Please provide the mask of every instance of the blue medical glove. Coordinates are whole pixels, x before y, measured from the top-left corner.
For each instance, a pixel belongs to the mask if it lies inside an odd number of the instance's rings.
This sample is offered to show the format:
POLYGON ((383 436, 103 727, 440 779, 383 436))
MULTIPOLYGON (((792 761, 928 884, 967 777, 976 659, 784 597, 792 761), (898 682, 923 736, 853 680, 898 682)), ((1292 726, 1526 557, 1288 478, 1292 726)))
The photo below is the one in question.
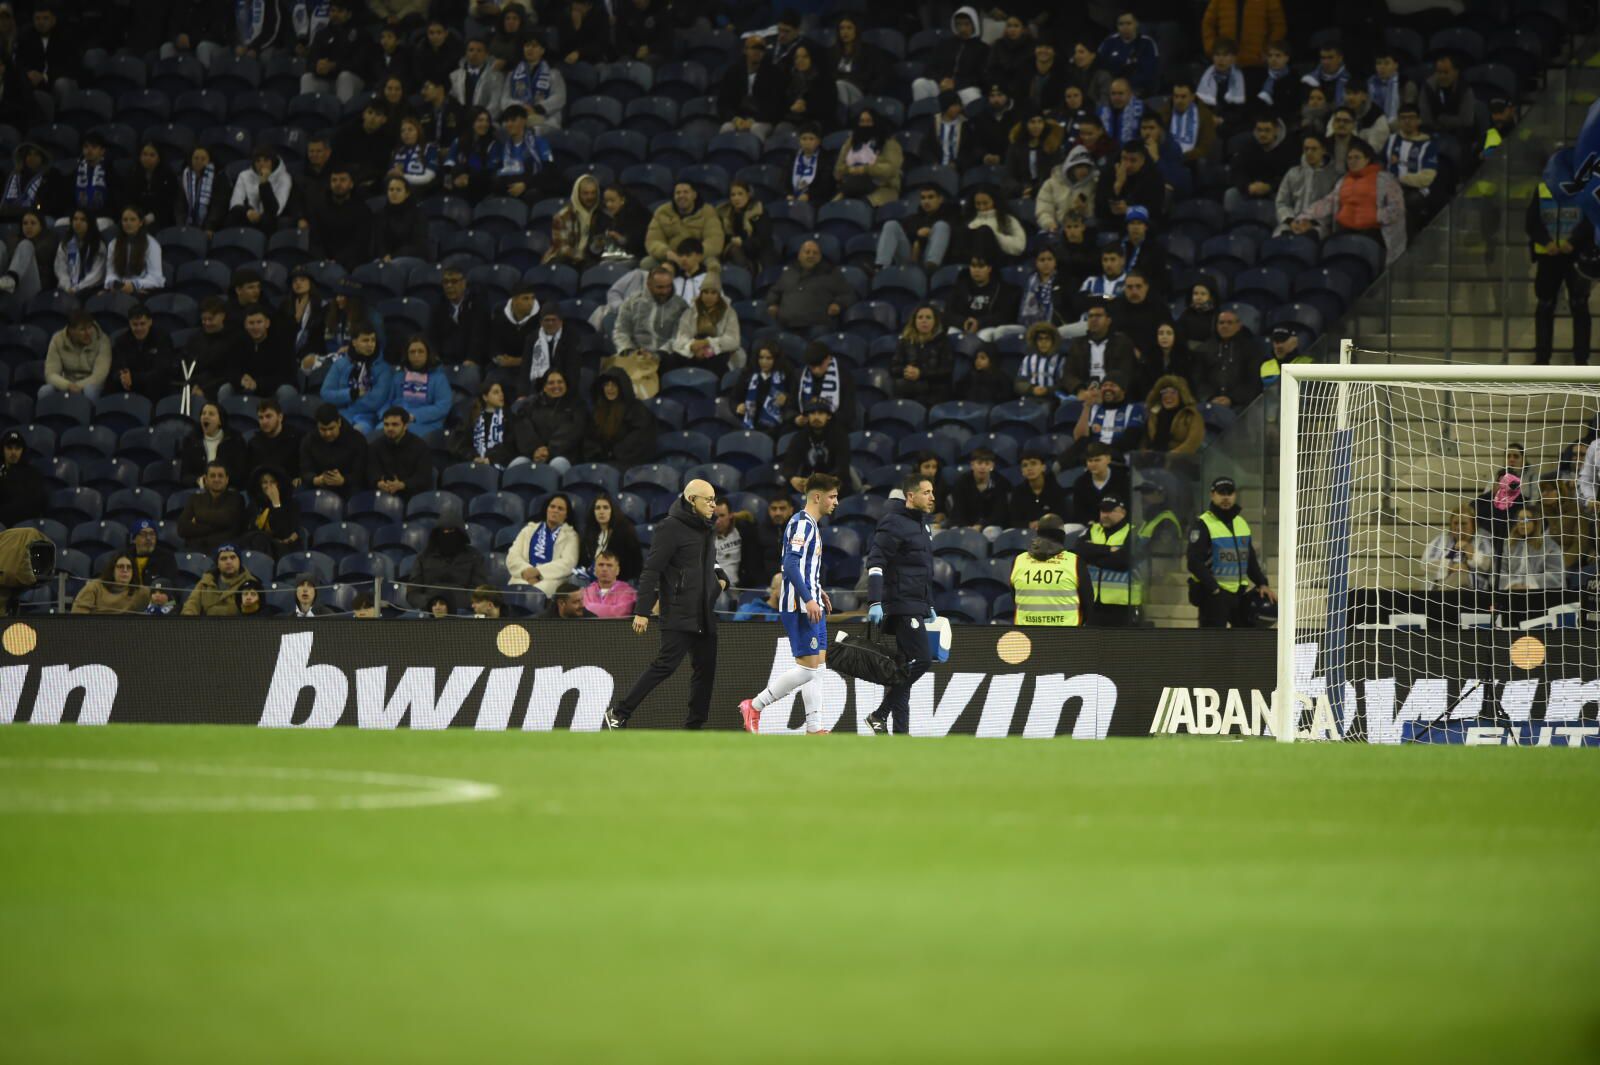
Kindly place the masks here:
POLYGON ((925 620, 927 624, 932 624, 938 620, 938 613, 930 606, 929 612, 925 620))
POLYGON ((883 605, 875 603, 870 606, 867 614, 867 618, 870 623, 877 624, 881 624, 884 617, 883 605))

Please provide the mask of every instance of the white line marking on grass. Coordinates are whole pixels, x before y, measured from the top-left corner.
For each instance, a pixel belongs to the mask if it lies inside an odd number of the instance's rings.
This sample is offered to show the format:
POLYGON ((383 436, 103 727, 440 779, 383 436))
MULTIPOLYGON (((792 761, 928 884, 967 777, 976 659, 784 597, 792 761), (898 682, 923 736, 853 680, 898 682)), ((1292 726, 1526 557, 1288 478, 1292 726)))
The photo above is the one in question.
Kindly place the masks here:
POLYGON ((127 795, 97 792, 58 797, 6 793, 0 786, 0 813, 170 813, 295 812, 338 810, 374 810, 412 808, 484 801, 500 796, 498 786, 468 780, 350 770, 240 766, 112 760, 0 758, 0 768, 258 779, 281 781, 312 781, 400 789, 392 792, 319 795, 306 794, 185 796, 127 795))

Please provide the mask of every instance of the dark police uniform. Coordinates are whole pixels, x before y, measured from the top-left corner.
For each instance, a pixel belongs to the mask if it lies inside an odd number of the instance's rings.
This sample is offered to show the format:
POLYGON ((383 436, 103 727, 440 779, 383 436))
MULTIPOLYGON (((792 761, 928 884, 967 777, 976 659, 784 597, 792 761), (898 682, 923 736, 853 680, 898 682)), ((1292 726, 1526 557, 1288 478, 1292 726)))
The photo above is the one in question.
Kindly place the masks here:
POLYGON ((1195 520, 1190 532, 1187 557, 1190 583, 1190 602, 1199 608, 1199 627, 1254 627, 1251 611, 1251 587, 1266 586, 1267 578, 1254 551, 1251 531, 1238 506, 1224 509, 1213 504, 1195 520))

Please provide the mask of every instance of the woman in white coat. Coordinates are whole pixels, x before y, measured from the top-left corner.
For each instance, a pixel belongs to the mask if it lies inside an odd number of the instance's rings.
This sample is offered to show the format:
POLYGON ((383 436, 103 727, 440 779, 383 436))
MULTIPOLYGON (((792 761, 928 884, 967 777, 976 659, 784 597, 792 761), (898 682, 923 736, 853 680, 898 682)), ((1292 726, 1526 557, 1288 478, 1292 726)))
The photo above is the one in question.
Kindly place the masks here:
POLYGON ((571 504, 567 495, 557 492, 547 500, 543 520, 531 522, 523 528, 508 551, 507 566, 512 587, 532 585, 548 596, 555 593, 577 565, 579 558, 580 536, 571 522, 571 504))

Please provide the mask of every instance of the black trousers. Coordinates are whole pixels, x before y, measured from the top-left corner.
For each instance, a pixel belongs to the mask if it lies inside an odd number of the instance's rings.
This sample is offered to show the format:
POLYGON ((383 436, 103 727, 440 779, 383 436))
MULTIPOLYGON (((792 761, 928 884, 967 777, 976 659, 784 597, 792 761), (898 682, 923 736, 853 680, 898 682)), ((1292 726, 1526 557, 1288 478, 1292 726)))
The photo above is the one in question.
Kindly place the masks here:
POLYGON ((1198 595, 1199 628, 1241 628, 1254 627, 1254 619, 1251 610, 1253 594, 1248 588, 1235 592, 1223 590, 1211 595, 1198 595))
POLYGON ((1130 605, 1114 605, 1098 604, 1094 607, 1092 623, 1093 627, 1133 627, 1137 621, 1136 609, 1130 605))
POLYGON ((1552 355, 1556 309, 1561 289, 1565 287, 1572 319, 1574 364, 1588 364, 1590 350, 1591 322, 1589 303, 1592 283, 1577 272, 1573 256, 1564 255, 1536 256, 1534 286, 1536 300, 1535 321, 1535 351, 1537 364, 1549 365, 1552 355))
POLYGON ((894 735, 909 735, 909 697, 912 686, 932 665, 924 616, 916 615, 889 615, 884 620, 883 631, 894 637, 899 654, 907 662, 907 675, 904 681, 887 689, 878 712, 889 717, 892 722, 894 735))
POLYGON ((661 683, 672 675, 686 655, 690 657, 692 670, 688 716, 684 724, 687 729, 701 729, 708 719, 717 660, 717 638, 714 630, 699 634, 672 630, 662 630, 659 652, 617 707, 617 716, 627 721, 638 706, 661 683))

